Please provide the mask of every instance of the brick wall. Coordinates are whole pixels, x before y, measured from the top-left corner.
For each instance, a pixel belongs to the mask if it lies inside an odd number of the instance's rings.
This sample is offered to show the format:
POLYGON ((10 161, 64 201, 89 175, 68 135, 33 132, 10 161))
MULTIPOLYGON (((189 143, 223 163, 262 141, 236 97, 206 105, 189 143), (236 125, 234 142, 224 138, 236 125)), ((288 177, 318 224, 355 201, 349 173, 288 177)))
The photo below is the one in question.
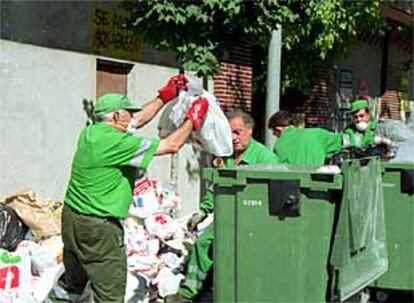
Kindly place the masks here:
POLYGON ((309 97, 304 101, 304 105, 305 123, 306 127, 324 127, 328 126, 328 120, 331 109, 331 90, 332 86, 330 78, 329 70, 329 66, 320 66, 315 73, 315 78, 316 80, 314 84, 309 97))
POLYGON ((222 61, 220 65, 220 72, 214 79, 214 94, 218 99, 224 111, 226 111, 237 108, 249 112, 252 110, 252 77, 253 73, 252 62, 252 46, 247 43, 238 42, 233 44, 227 56, 222 61))
POLYGON ((400 110, 401 92, 400 92, 396 90, 387 90, 381 97, 381 106, 380 117, 391 119, 401 119, 400 110))
POLYGON ((296 94, 281 96, 281 108, 286 109, 295 114, 299 114, 303 117, 306 127, 328 127, 329 123, 329 116, 332 110, 331 105, 331 90, 333 89, 329 72, 330 70, 330 65, 315 67, 314 78, 314 84, 308 96, 294 95, 296 94))

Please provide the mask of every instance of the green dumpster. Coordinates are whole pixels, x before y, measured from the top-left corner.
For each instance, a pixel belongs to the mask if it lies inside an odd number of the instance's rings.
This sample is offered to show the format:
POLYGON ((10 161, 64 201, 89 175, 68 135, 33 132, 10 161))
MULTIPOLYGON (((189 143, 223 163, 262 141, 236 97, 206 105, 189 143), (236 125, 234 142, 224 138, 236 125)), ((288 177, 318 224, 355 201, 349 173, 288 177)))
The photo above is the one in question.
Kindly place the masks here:
POLYGON ((387 272, 373 283, 372 286, 380 288, 399 290, 414 290, 414 163, 401 163, 383 162, 383 183, 385 214, 385 222, 388 251, 389 267, 387 272))
MULTIPOLYGON (((339 224, 344 197, 350 199, 343 189, 352 191, 353 186, 344 186, 348 174, 341 173, 335 174, 319 172, 316 167, 299 167, 279 165, 259 165, 248 167, 239 167, 231 169, 207 170, 204 176, 214 184, 215 203, 214 288, 214 302, 322 302, 335 297, 342 300, 359 291, 385 271, 386 262, 366 262, 364 279, 354 283, 348 279, 355 273, 351 270, 342 276, 342 268, 349 269, 349 263, 365 264, 363 261, 372 258, 370 249, 362 249, 358 245, 358 253, 352 252, 359 259, 347 258, 337 253, 334 265, 330 264, 330 258, 335 242, 335 237, 339 239, 336 248, 347 243, 346 239, 339 237, 334 233, 341 227, 344 231, 355 226, 339 224)), ((364 173, 351 176, 358 177, 357 184, 370 184, 371 188, 377 187, 380 177, 379 162, 374 159, 360 161, 352 161, 343 166, 344 171, 358 169, 364 173)), ((355 236, 362 246, 367 242, 367 227, 355 236)), ((368 232, 372 233, 372 226, 369 225, 368 232)), ((356 193, 351 199, 360 198, 356 193)), ((345 216, 350 217, 348 212, 343 211, 345 216)), ((356 222, 360 223, 361 217, 357 217, 356 222)), ((378 218, 373 215, 370 220, 378 218)))

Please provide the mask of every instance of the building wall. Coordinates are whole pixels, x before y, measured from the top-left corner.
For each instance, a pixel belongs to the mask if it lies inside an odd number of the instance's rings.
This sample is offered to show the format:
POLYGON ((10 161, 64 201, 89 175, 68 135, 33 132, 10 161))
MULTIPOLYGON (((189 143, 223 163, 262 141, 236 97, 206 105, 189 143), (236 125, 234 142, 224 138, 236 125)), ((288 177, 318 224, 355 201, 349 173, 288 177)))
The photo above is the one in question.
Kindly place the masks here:
POLYGON ((345 60, 338 62, 338 69, 346 69, 352 71, 354 95, 359 93, 361 82, 366 82, 368 95, 374 97, 379 97, 381 92, 381 72, 382 50, 381 46, 378 44, 371 44, 364 42, 359 42, 354 48, 350 55, 345 60))
MULTIPOLYGON (((410 42, 403 40, 393 31, 390 35, 388 54, 388 70, 385 88, 385 90, 381 97, 381 116, 385 118, 397 119, 401 119, 400 108, 401 105, 402 95, 401 81, 403 69, 403 65, 410 57, 410 46, 406 44, 410 42)), ((411 49, 412 51, 412 42, 411 40, 411 49)))
MULTIPOLYGON (((2 93, 1 104, 0 134, 3 143, 0 152, 1 173, 0 184, 0 196, 29 186, 41 196, 57 199, 63 199, 70 172, 71 160, 76 147, 77 135, 85 125, 86 115, 83 109, 82 99, 95 100, 96 88, 96 56, 18 43, 0 39, 0 89, 2 93)), ((157 88, 161 87, 169 77, 177 73, 176 68, 140 63, 128 62, 134 65, 128 76, 128 96, 141 105, 155 96, 157 88)), ((179 161, 177 169, 179 194, 184 198, 183 213, 188 213, 196 209, 199 198, 200 170, 198 162, 199 155, 187 145, 179 154, 179 161)), ((149 166, 148 175, 169 182, 171 174, 170 156, 163 156, 155 159, 149 166)), ((144 137, 157 136, 158 117, 141 131, 144 137)))
POLYGON ((47 197, 62 199, 70 171, 70 162, 75 146, 77 133, 83 128, 86 118, 82 108, 82 98, 93 99, 95 90, 95 59, 90 56, 63 51, 59 51, 11 42, 4 40, 0 40, 1 57, 0 64, 1 113, 0 125, 2 144, 0 152, 1 169, 0 188, 0 195, 19 190, 23 187, 29 187, 47 197))
POLYGON ((227 56, 222 61, 220 65, 220 72, 214 79, 214 92, 224 110, 226 111, 237 108, 250 113, 252 109, 252 78, 253 74, 252 59, 252 46, 247 43, 237 42, 233 42, 227 56))
POLYGON ((120 59, 137 61, 173 67, 177 66, 174 54, 156 51, 138 40, 133 32, 125 30, 124 26, 129 15, 120 8, 122 1, 57 1, 38 0, 34 1, 0 1, 0 38, 9 40, 57 49, 68 50, 88 54, 102 55, 120 59))

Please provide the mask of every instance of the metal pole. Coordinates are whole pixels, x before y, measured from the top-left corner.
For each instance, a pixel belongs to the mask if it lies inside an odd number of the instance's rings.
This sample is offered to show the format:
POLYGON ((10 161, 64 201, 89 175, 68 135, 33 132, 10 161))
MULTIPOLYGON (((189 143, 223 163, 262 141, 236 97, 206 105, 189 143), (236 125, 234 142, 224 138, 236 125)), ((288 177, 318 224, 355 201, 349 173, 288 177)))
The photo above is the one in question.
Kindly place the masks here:
POLYGON ((280 81, 281 59, 281 48, 282 28, 279 24, 276 29, 272 31, 268 52, 267 84, 266 102, 265 129, 265 142, 266 146, 271 148, 274 143, 275 139, 272 133, 267 127, 267 122, 272 114, 279 110, 280 106, 280 81))

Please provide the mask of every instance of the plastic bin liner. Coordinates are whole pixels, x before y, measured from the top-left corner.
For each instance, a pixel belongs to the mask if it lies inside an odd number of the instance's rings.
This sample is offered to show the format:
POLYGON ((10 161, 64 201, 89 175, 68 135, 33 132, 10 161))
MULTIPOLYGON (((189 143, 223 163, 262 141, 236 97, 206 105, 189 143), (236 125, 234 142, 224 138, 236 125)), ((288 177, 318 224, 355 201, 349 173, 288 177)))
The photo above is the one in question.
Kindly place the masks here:
POLYGON ((381 136, 386 137, 390 139, 394 142, 403 142, 407 140, 414 140, 414 131, 401 121, 399 120, 383 119, 385 120, 379 120, 377 131, 377 134, 381 136))
POLYGON ((343 194, 338 221, 335 233, 330 262, 334 270, 335 291, 340 300, 344 300, 386 272, 388 264, 387 259, 384 218, 384 210, 381 171, 380 161, 372 158, 359 161, 345 161, 342 166, 344 181, 343 194))
POLYGON ((414 162, 414 139, 410 139, 412 140, 408 140, 401 143, 400 144, 397 151, 396 152, 395 157, 389 162, 414 162))
POLYGON ((17 246, 24 238, 28 230, 27 226, 21 221, 14 210, 8 206, 0 205, 0 247, 10 251, 14 250, 17 246))

